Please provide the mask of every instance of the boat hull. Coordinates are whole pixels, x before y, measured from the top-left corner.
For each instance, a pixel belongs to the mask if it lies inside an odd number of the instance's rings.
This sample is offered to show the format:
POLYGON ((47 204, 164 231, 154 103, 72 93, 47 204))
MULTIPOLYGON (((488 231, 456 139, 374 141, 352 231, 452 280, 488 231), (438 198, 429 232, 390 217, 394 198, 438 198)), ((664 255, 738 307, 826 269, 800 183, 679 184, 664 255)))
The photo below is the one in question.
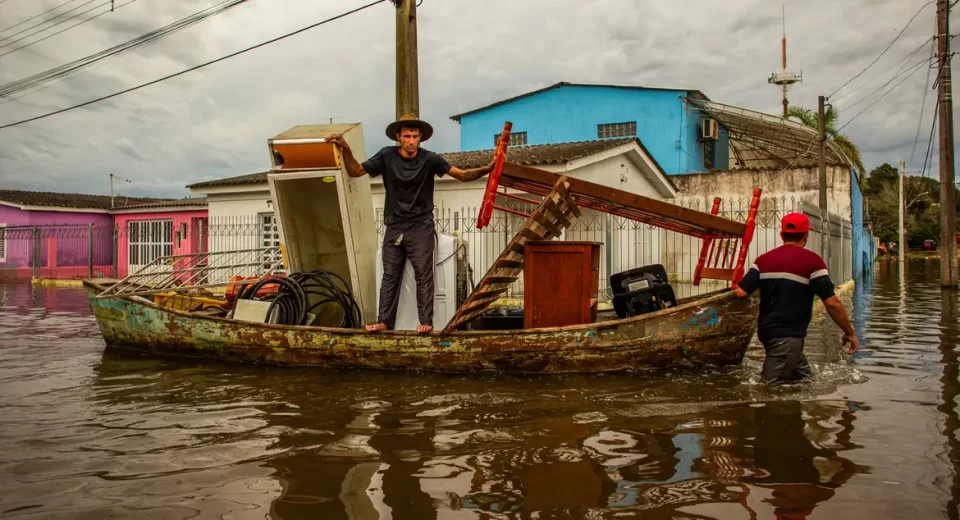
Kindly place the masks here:
POLYGON ((674 308, 638 317, 567 327, 529 330, 473 331, 423 335, 408 331, 369 333, 355 330, 252 323, 195 315, 162 307, 140 298, 95 298, 105 288, 88 280, 83 283, 105 342, 111 347, 156 355, 214 359, 253 364, 447 372, 562 373, 584 373, 667 368, 699 368, 740 364, 755 330, 757 319, 756 299, 736 297, 732 291, 726 290, 681 304, 674 308))

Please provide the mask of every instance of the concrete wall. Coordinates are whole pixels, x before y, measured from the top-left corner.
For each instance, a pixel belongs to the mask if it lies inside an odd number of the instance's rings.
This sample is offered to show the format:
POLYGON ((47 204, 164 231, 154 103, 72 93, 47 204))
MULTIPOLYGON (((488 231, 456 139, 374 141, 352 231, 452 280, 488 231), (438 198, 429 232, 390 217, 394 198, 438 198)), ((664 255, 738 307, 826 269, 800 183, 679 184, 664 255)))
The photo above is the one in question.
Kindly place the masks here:
MULTIPOLYGON (((678 199, 699 199, 706 204, 708 211, 713 197, 720 197, 725 200, 732 199, 744 199, 749 200, 755 187, 760 187, 763 191, 763 200, 772 197, 805 202, 819 206, 819 175, 817 167, 812 168, 794 168, 782 172, 769 170, 728 170, 699 174, 680 175, 671 177, 680 191, 678 199)), ((852 220, 851 169, 840 167, 827 167, 828 185, 828 210, 833 213, 852 220)))
MULTIPOLYGON (((504 122, 510 120, 513 124, 513 132, 527 132, 527 145, 598 140, 597 124, 636 122, 637 136, 667 174, 703 172, 703 146, 698 141, 698 126, 701 120, 700 112, 686 109, 682 99, 687 93, 681 90, 630 89, 599 86, 562 86, 461 117, 461 151, 493 149, 494 135, 501 132, 504 122)), ((722 164, 729 154, 718 140, 716 154, 722 164)))

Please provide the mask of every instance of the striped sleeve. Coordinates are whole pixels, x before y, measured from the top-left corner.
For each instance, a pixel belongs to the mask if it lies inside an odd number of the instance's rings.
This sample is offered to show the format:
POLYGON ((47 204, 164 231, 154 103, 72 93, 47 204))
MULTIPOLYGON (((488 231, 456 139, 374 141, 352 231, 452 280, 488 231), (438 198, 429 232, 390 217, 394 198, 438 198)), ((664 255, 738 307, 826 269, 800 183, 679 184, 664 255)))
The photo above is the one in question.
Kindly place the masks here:
POLYGON ((755 291, 759 287, 760 277, 760 270, 755 262, 750 268, 738 285, 739 288, 749 294, 755 291))
POLYGON ((809 278, 811 287, 816 295, 823 301, 824 301, 835 295, 835 287, 829 275, 827 267, 821 258, 818 257, 809 278))

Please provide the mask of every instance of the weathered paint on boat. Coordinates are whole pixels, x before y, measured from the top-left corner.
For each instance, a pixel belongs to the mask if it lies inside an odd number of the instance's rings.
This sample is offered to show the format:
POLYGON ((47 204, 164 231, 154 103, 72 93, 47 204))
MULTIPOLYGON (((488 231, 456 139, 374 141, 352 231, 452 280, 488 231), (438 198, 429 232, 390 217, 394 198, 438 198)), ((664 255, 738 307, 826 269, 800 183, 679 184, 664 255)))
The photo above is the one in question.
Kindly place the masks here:
POLYGON ((357 330, 250 323, 195 315, 162 307, 140 298, 96 299, 103 287, 85 280, 93 312, 108 346, 152 354, 215 359, 260 364, 448 372, 496 371, 510 373, 536 373, 609 372, 636 369, 679 367, 694 368, 740 364, 756 327, 757 313, 755 298, 738 298, 727 289, 684 302, 674 308, 638 317, 575 326, 529 330, 473 331, 423 335, 410 331, 394 331, 372 334, 357 330))

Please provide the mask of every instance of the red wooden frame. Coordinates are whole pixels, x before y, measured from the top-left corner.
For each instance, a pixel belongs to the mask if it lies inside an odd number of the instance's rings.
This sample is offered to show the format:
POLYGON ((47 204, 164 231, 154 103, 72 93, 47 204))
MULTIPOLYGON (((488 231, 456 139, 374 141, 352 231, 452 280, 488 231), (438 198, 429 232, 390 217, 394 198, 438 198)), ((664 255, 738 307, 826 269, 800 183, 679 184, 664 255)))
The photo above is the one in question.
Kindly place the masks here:
MULTIPOLYGON (((712 235, 704 237, 699 260, 694 272, 693 282, 697 287, 703 278, 729 280, 732 286, 736 286, 744 276, 744 266, 754 234, 756 226, 756 216, 758 212, 762 189, 756 188, 753 193, 743 235, 739 236, 727 237, 712 235), (723 248, 722 252, 718 246, 720 240, 723 248)), ((714 198, 711 214, 718 216, 721 198, 714 198)))
MULTIPOLYGON (((502 132, 498 140, 494 155, 494 168, 488 175, 486 188, 477 221, 477 229, 482 229, 488 225, 495 207, 495 201, 504 164, 506 157, 507 147, 509 143, 509 138, 512 127, 512 123, 508 121, 504 124, 502 132)), ((520 213, 515 211, 502 208, 496 208, 513 213, 520 213)))

